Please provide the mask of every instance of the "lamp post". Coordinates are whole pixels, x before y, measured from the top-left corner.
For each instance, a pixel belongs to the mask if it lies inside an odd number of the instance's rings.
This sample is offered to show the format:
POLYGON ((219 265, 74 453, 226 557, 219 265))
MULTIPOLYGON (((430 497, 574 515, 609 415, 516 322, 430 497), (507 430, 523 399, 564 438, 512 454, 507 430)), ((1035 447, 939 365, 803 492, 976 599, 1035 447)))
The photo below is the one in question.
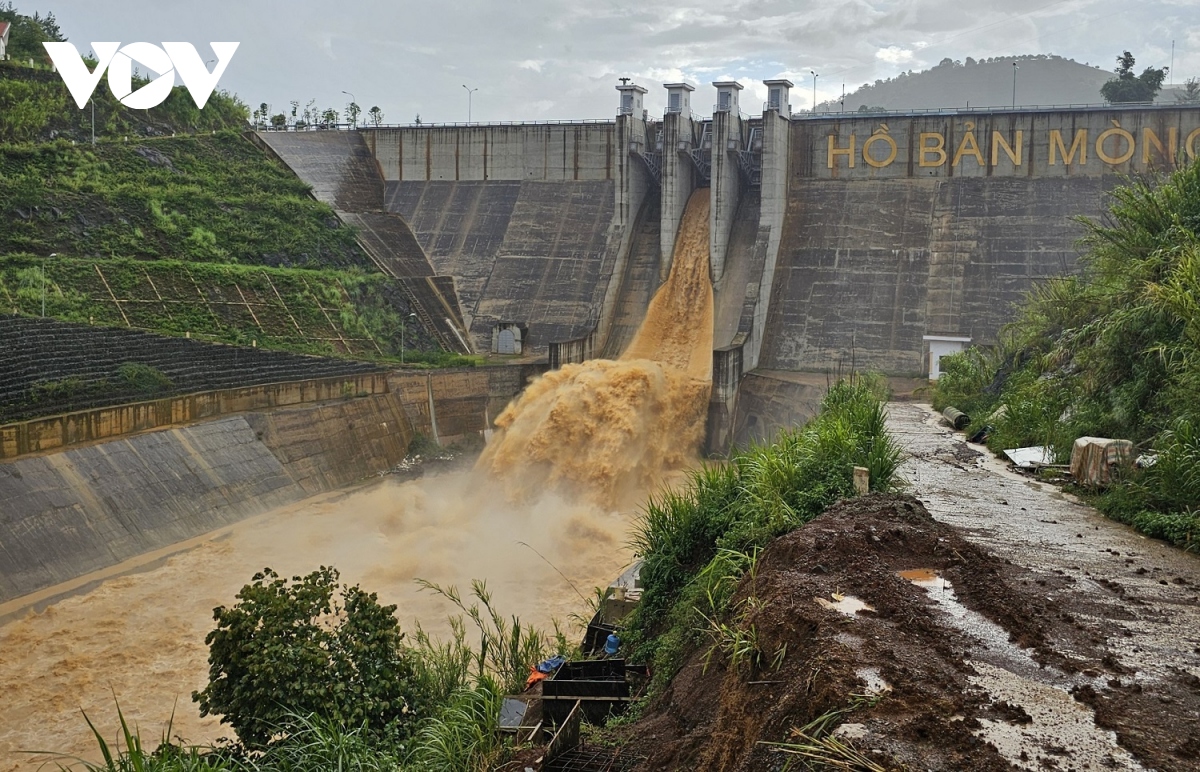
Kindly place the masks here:
POLYGON ((813 106, 812 111, 815 115, 816 109, 816 104, 817 82, 818 75, 814 70, 810 70, 813 77, 813 106))
POLYGON ((1012 106, 1015 110, 1015 102, 1017 78, 1017 72, 1020 68, 1014 60, 1013 65, 1014 68, 1013 73, 1012 106))
POLYGON ((41 278, 42 280, 41 317, 45 318, 46 312, 46 263, 48 259, 56 257, 58 253, 51 253, 48 257, 43 259, 42 264, 41 278))
POLYGON ((416 318, 416 313, 410 313, 407 318, 402 318, 401 323, 401 364, 404 364, 404 353, 405 349, 404 338, 407 320, 416 318))
MULTIPOLYGON (((343 90, 342 93, 351 96, 352 100, 351 105, 355 108, 357 108, 357 102, 356 98, 353 93, 343 90)), ((353 128, 357 128, 357 111, 352 109, 351 114, 353 121, 353 128)))
POLYGON ((468 91, 468 124, 471 123, 472 102, 472 98, 473 92, 479 90, 478 88, 469 88, 464 84, 461 86, 468 91))

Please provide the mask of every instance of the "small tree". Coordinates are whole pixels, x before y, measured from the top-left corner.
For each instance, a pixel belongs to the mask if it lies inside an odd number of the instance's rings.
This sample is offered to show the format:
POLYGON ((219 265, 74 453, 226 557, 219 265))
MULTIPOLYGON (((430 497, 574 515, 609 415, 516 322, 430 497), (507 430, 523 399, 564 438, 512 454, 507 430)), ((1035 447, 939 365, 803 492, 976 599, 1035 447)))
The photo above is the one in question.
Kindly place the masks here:
POLYGON ((369 118, 372 125, 377 128, 383 123, 383 111, 377 106, 372 106, 368 112, 369 118))
POLYGON ((412 706, 424 706, 425 699, 416 696, 413 662, 403 644, 394 605, 380 606, 376 595, 343 584, 340 589, 341 604, 333 600, 340 574, 333 567, 322 567, 307 576, 282 579, 268 567, 237 593, 238 603, 231 608, 219 607, 214 610, 215 629, 204 638, 209 648, 209 684, 191 697, 199 703, 201 715, 222 715, 221 721, 231 725, 246 748, 261 749, 298 717, 315 715, 380 735, 400 735, 420 711, 412 706))
POLYGON ((1162 86, 1167 74, 1167 68, 1146 68, 1140 76, 1136 76, 1132 73, 1136 58, 1128 51, 1124 51, 1117 59, 1116 77, 1105 83, 1099 91, 1108 103, 1152 102, 1162 86))
POLYGON ((338 114, 336 110, 332 108, 326 108, 322 114, 322 122, 324 126, 329 127, 337 124, 338 114))
POLYGON ((271 117, 271 124, 274 129, 279 130, 285 129, 287 124, 287 118, 282 112, 271 117))
POLYGON ((361 112, 361 108, 353 100, 347 104, 345 111, 345 115, 347 123, 350 123, 352 127, 357 128, 357 119, 361 112))
POLYGON ((1176 95, 1176 101, 1180 104, 1200 104, 1200 79, 1194 77, 1187 79, 1184 83, 1184 90, 1176 95))

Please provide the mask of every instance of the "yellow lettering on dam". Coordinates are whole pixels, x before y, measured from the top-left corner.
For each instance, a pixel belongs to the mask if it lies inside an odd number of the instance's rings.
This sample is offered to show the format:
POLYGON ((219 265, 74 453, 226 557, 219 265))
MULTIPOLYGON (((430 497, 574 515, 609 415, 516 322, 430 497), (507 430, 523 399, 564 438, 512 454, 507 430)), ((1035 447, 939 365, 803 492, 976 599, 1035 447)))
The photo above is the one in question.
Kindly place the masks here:
POLYGON ((1058 167, 1085 167, 1091 159, 1110 167, 1174 165, 1179 158, 1195 159, 1200 152, 1200 128, 1182 130, 1177 126, 1137 126, 1124 129, 1116 119, 1107 127, 1029 130, 1023 129, 991 130, 966 121, 959 130, 921 131, 919 126, 891 132, 887 124, 881 124, 864 140, 855 132, 846 133, 833 128, 825 137, 826 169, 857 169, 861 160, 869 173, 897 165, 932 169, 942 167, 978 167, 1015 170, 1029 163, 1058 167))

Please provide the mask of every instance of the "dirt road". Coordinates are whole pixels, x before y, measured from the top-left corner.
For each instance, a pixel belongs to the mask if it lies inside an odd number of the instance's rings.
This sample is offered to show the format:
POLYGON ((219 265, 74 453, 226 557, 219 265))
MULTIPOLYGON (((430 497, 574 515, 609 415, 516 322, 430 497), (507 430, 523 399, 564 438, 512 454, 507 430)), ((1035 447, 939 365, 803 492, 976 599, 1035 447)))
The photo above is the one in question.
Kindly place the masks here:
MULTIPOLYGON (((1059 618, 1036 620, 1046 635, 1045 645, 1063 656, 1057 667, 1042 660, 1040 669, 1014 676, 994 647, 983 642, 968 654, 979 676, 971 681, 995 697, 1021 707, 1032 721, 984 723, 984 734, 1018 768, 1096 769, 1105 767, 1200 770, 1200 558, 1144 537, 1108 519, 1051 486, 1016 474, 981 448, 966 445, 928 406, 906 403, 890 404, 890 429, 909 455, 901 470, 910 483, 909 492, 922 501, 934 518, 957 528, 971 542, 1010 564, 1004 580, 1045 598, 1059 618), (1106 732, 1088 731, 1088 712, 1094 712, 1094 726, 1114 733, 1118 748, 1107 747, 1106 732)), ((1008 629, 1015 640, 1023 631, 1008 629)))

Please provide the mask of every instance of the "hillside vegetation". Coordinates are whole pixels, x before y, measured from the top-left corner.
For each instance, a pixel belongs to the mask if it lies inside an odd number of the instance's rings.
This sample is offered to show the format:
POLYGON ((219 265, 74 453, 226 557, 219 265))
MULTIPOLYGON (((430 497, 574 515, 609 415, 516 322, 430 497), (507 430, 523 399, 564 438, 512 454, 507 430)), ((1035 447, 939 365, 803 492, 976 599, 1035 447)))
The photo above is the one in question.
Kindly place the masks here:
MULTIPOLYGON (((873 84, 864 84, 845 95, 845 112, 866 111, 875 108, 894 110, 1003 106, 1013 104, 1013 61, 1018 62, 1015 105, 1099 104, 1104 101, 1099 88, 1114 76, 1111 71, 1054 55, 1032 55, 978 60, 968 57, 963 61, 947 59, 926 71, 904 72, 893 78, 876 80, 873 84)), ((837 99, 817 105, 818 111, 836 112, 841 108, 837 99)))
POLYGON ((995 449, 1047 444, 1064 463, 1077 436, 1095 436, 1130 439, 1155 463, 1145 468, 1128 468, 1122 480, 1099 498, 1098 505, 1111 516, 1192 550, 1200 537, 1200 164, 1194 162, 1165 178, 1133 180, 1113 192, 1109 212, 1100 222, 1088 222, 1082 276, 1055 279, 1036 288, 995 350, 970 350, 944 361, 934 406, 955 405, 975 418, 975 428, 994 425, 987 444, 995 449))
POLYGON ((343 227, 330 208, 310 197, 308 186, 233 131, 213 135, 79 145, 63 140, 36 144, 0 145, 0 209, 10 226, 0 231, 0 252, 60 253, 83 257, 128 257, 320 268, 351 266, 374 271, 374 266, 357 245, 352 229, 343 227))

